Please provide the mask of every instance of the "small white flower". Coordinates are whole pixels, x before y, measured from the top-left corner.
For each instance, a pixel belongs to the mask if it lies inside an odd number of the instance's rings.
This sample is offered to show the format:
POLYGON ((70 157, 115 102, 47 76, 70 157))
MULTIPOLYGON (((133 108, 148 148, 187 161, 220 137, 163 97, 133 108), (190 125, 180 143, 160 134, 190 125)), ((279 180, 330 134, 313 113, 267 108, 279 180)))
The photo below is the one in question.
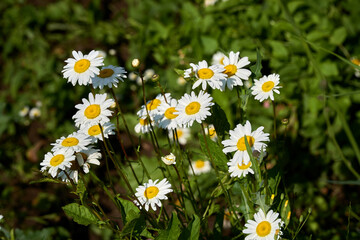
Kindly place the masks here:
POLYGON ((30 108, 27 106, 26 106, 19 111, 19 116, 24 117, 29 113, 30 108))
POLYGON ((191 137, 191 133, 189 128, 178 128, 170 130, 169 131, 169 136, 170 140, 172 140, 178 138, 178 142, 182 145, 184 145, 186 144, 188 139, 191 137), (173 131, 175 132, 175 136, 173 138, 173 131))
POLYGON ((225 90, 226 85, 230 90, 232 90, 234 86, 243 86, 243 84, 242 80, 248 80, 250 75, 251 75, 251 71, 243 68, 249 64, 250 64, 248 57, 244 57, 239 59, 240 52, 239 52, 234 53, 232 50, 229 54, 229 57, 225 56, 223 62, 223 64, 225 69, 224 73, 228 76, 225 80, 226 83, 223 86, 225 90))
POLYGON ((128 75, 129 80, 134 81, 137 79, 138 75, 134 72, 130 72, 128 75))
POLYGON ((216 52, 212 57, 212 65, 224 65, 223 63, 225 56, 225 54, 221 52, 216 52))
POLYGON ((56 141, 57 142, 50 144, 53 145, 52 151, 56 151, 60 149, 66 149, 70 150, 74 152, 78 152, 82 150, 86 150, 87 149, 89 144, 91 144, 91 139, 86 135, 80 132, 74 132, 66 137, 62 136, 59 140, 58 138, 56 141))
POLYGON ((157 206, 161 208, 162 204, 160 200, 167 200, 168 198, 166 195, 174 190, 171 189, 171 185, 165 177, 163 180, 158 183, 157 183, 159 180, 152 181, 150 178, 149 182, 144 184, 137 187, 135 195, 139 201, 139 203, 136 199, 134 202, 140 208, 144 207, 147 212, 149 209, 149 205, 155 212, 157 208, 157 206))
POLYGON ((148 69, 144 71, 143 77, 144 81, 147 81, 151 79, 155 73, 156 72, 152 69, 148 69))
POLYGON ((270 74, 272 75, 262 77, 258 80, 254 79, 254 85, 251 89, 252 91, 252 95, 254 95, 256 100, 258 100, 261 102, 266 99, 271 98, 269 99, 274 100, 274 96, 273 92, 280 94, 279 90, 278 89, 282 87, 278 86, 280 78, 278 74, 270 74))
POLYGON ((185 77, 178 77, 177 81, 178 85, 183 86, 185 85, 187 81, 183 78, 185 77))
POLYGON ((269 141, 269 134, 263 132, 264 127, 258 127, 255 131, 251 132, 251 125, 249 121, 246 121, 245 125, 238 124, 234 130, 229 130, 230 138, 221 142, 224 146, 223 152, 226 154, 230 152, 235 152, 232 160, 235 160, 241 162, 243 161, 246 166, 250 160, 246 147, 245 140, 245 135, 252 152, 256 150, 260 152, 266 150, 266 145, 263 141, 269 141))
POLYGON ((101 50, 97 50, 98 54, 98 57, 100 57, 104 59, 106 58, 107 54, 105 51, 101 50))
POLYGON ((89 173, 90 165, 90 164, 99 165, 100 165, 100 160, 102 156, 99 149, 96 149, 90 148, 87 150, 83 150, 78 153, 75 154, 76 156, 77 161, 79 165, 83 169, 84 173, 89 173))
POLYGON ((75 160, 74 152, 71 150, 61 149, 54 152, 55 153, 49 152, 45 155, 45 156, 44 160, 39 164, 44 167, 40 168, 42 172, 47 171, 50 173, 53 178, 55 178, 58 173, 58 170, 65 170, 66 168, 70 168, 72 164, 71 162, 75 160))
POLYGON ((87 85, 91 82, 91 78, 99 74, 100 71, 98 67, 103 65, 103 58, 99 57, 99 53, 93 49, 89 54, 84 56, 81 51, 75 52, 77 51, 72 51, 74 58, 69 58, 65 61, 67 64, 62 71, 64 78, 68 79, 68 82, 71 82, 74 87, 77 82, 81 85, 87 85))
POLYGON ((272 240, 276 238, 277 239, 280 232, 281 226, 281 220, 279 217, 278 219, 279 213, 273 212, 273 210, 271 210, 265 215, 262 209, 260 209, 259 212, 255 213, 254 216, 254 220, 248 220, 245 226, 246 228, 242 232, 249 235, 245 237, 245 240, 272 240))
POLYGON ((197 97, 192 90, 191 95, 185 93, 185 95, 178 101, 178 105, 176 109, 179 113, 177 119, 178 123, 184 126, 188 127, 192 126, 194 121, 196 121, 201 124, 203 120, 204 120, 209 116, 211 116, 210 107, 215 103, 211 102, 213 98, 207 92, 200 91, 197 97))
POLYGON ((176 110, 177 104, 177 100, 175 99, 167 98, 167 102, 163 101, 158 108, 158 112, 154 115, 154 119, 157 123, 159 127, 170 130, 178 127, 177 119, 178 115, 178 111, 176 110))
POLYGON ((120 80, 122 82, 125 80, 122 78, 127 78, 125 69, 121 67, 115 67, 117 66, 108 65, 110 66, 102 67, 99 74, 92 78, 92 83, 94 88, 99 88, 101 89, 107 86, 111 89, 113 85, 116 87, 120 80))
POLYGON ((205 134, 208 135, 209 135, 210 139, 216 142, 218 138, 218 137, 216 133, 215 128, 213 124, 211 124, 205 128, 205 134))
POLYGON ((176 156, 172 153, 170 153, 170 154, 163 157, 161 157, 162 161, 167 165, 171 165, 174 164, 175 166, 176 162, 176 156))
MULTIPOLYGON (((192 88, 193 89, 197 88, 200 85, 202 85, 202 90, 206 90, 207 85, 208 85, 213 89, 218 89, 222 91, 224 89, 223 85, 224 83, 222 80, 226 79, 227 75, 223 73, 225 69, 224 68, 223 66, 219 65, 213 65, 208 67, 207 61, 203 60, 196 65, 191 63, 190 66, 191 66, 197 80, 196 81, 193 85, 192 88)), ((188 71, 185 72, 185 77, 190 77, 190 75, 188 75, 188 71)))
POLYGON ((134 129, 136 133, 147 133, 151 131, 152 131, 151 126, 154 128, 155 127, 155 123, 153 119, 146 116, 142 116, 144 117, 139 118, 139 122, 135 127, 134 129))
MULTIPOLYGON (((82 126, 79 131, 83 133, 88 136, 91 140, 91 143, 97 143, 98 139, 99 140, 103 141, 103 139, 101 131, 99 124, 93 124, 95 125, 89 124, 88 125, 82 126)), ((114 124, 110 122, 107 122, 103 124, 102 123, 101 127, 105 138, 109 138, 109 135, 113 135, 115 134, 114 129, 115 129, 115 125, 114 124)))
POLYGON ((35 107, 31 109, 29 113, 30 120, 31 119, 33 119, 41 116, 41 112, 39 108, 35 107))
MULTIPOLYGON (((195 175, 199 175, 205 173, 210 172, 211 168, 211 165, 209 161, 205 161, 200 159, 196 161, 193 161, 191 164, 194 171, 195 175)), ((189 174, 193 174, 192 170, 193 169, 189 168, 189 174)))
POLYGON ((76 104, 75 108, 79 109, 73 117, 75 120, 75 124, 77 128, 83 125, 92 124, 90 125, 97 124, 103 124, 110 121, 108 117, 112 115, 112 111, 108 109, 114 103, 114 99, 106 99, 108 94, 96 94, 95 96, 91 93, 89 93, 89 100, 83 98, 82 100, 83 104, 76 104))
POLYGON ((141 108, 137 113, 138 117, 142 117, 147 115, 148 112, 150 116, 153 117, 159 112, 159 107, 161 103, 164 103, 171 99, 171 94, 169 93, 167 93, 163 95, 162 94, 158 94, 155 99, 148 101, 147 100, 146 106, 144 105, 143 104, 141 108))
POLYGON ((236 177, 240 178, 241 176, 245 176, 244 177, 249 173, 254 174, 253 168, 252 170, 251 168, 252 164, 250 160, 247 165, 243 161, 241 162, 240 162, 237 160, 232 160, 227 163, 229 167, 229 173, 231 174, 230 177, 236 177))
POLYGON ((109 49, 109 54, 112 56, 116 55, 116 50, 114 49, 109 49))

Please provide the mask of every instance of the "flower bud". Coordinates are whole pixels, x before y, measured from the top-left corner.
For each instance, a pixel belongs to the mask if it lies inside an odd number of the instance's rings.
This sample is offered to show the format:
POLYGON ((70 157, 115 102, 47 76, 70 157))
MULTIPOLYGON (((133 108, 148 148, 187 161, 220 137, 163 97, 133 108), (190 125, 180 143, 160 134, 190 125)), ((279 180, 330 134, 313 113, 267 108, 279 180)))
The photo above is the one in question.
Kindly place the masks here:
POLYGON ((132 64, 131 62, 133 68, 135 68, 139 67, 140 63, 140 60, 136 58, 132 60, 132 64))
POLYGON ((151 79, 153 82, 157 82, 159 79, 159 75, 158 74, 154 74, 151 79))
POLYGON ((284 125, 288 125, 289 121, 287 118, 285 118, 281 120, 281 123, 284 125))

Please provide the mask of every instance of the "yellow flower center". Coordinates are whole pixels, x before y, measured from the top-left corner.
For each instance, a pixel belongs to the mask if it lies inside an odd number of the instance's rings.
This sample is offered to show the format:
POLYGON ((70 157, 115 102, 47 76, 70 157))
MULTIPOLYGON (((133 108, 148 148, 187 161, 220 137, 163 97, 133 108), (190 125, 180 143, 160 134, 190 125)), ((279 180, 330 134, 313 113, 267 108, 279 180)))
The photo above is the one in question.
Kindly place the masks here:
POLYGON ((195 163, 196 168, 200 169, 204 167, 205 166, 205 162, 201 160, 197 160, 195 163))
POLYGON ((216 136, 216 133, 215 128, 211 127, 213 128, 209 128, 209 136, 212 138, 216 136))
POLYGON ((271 231, 271 224, 267 221, 261 221, 263 222, 259 223, 256 229, 256 232, 258 236, 263 237, 267 236, 271 231))
POLYGON ((69 138, 65 138, 62 142, 61 145, 65 147, 69 147, 76 146, 79 142, 79 140, 77 138, 73 137, 67 137, 69 138))
MULTIPOLYGON (((177 128, 176 133, 178 138, 181 138, 183 135, 183 131, 178 129, 177 128)), ((176 139, 176 136, 175 137, 176 139)))
POLYGON ((224 61, 223 63, 224 59, 224 58, 223 56, 220 60, 220 64, 223 65, 224 65, 224 61))
POLYGON ((151 199, 155 197, 156 197, 159 192, 159 190, 156 186, 152 186, 147 188, 146 189, 144 193, 144 195, 147 199, 151 199))
POLYGON ((238 168, 241 170, 245 170, 249 168, 250 166, 251 168, 251 163, 249 160, 249 163, 245 165, 243 162, 241 165, 237 164, 238 168))
POLYGON ((100 105, 96 104, 91 104, 93 105, 90 105, 85 109, 84 114, 88 119, 93 119, 99 116, 101 112, 101 110, 100 105))
POLYGON ((211 69, 207 68, 203 68, 199 70, 198 71, 197 73, 199 78, 202 79, 210 79, 214 74, 214 73, 211 69))
POLYGON ((79 60, 75 63, 74 67, 74 71, 78 73, 82 73, 86 71, 87 71, 90 66, 90 61, 86 59, 82 59, 80 60, 79 60))
POLYGON ((114 71, 111 69, 102 69, 99 74, 98 76, 101 78, 107 78, 113 75, 114 71))
POLYGON ((186 106, 185 110, 186 114, 191 115, 195 114, 199 112, 201 106, 200 103, 196 102, 192 102, 186 106))
POLYGON ((150 101, 146 106, 148 110, 153 110, 157 108, 161 103, 162 102, 158 99, 153 99, 155 100, 150 101))
POLYGON ((173 119, 177 117, 178 115, 173 113, 177 112, 179 111, 175 110, 175 107, 171 107, 167 109, 164 114, 167 119, 173 119))
POLYGON ((65 157, 63 154, 60 154, 56 155, 53 157, 52 158, 50 161, 50 165, 54 167, 58 166, 60 164, 64 161, 65 157))
POLYGON ((144 126, 149 124, 149 122, 148 118, 142 119, 141 117, 139 121, 140 125, 144 126))
POLYGON ((237 67, 234 65, 232 64, 230 64, 226 66, 225 65, 225 69, 224 73, 228 75, 228 77, 230 77, 234 75, 237 71, 237 67))
POLYGON ((358 59, 352 59, 351 62, 355 64, 360 66, 360 60, 358 59))
POLYGON ((88 129, 88 134, 91 136, 95 136, 101 134, 101 130, 99 126, 100 125, 95 125, 91 127, 88 129))
MULTIPOLYGON (((237 143, 237 147, 239 151, 244 151, 246 150, 245 137, 243 137, 239 139, 237 143)), ((254 144, 255 140, 254 138, 250 136, 246 136, 249 146, 252 147, 254 144)))
POLYGON ((262 85, 262 89, 264 92, 268 92, 273 89, 274 85, 274 82, 272 81, 268 81, 266 82, 262 85))

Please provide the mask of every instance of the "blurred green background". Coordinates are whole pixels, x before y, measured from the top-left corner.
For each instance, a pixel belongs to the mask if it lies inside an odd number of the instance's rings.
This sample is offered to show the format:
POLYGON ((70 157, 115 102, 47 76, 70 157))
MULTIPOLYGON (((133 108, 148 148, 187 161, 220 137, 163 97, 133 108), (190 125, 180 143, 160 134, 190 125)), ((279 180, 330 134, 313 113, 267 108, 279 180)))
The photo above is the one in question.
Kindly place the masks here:
MULTIPOLYGON (((71 118, 75 113, 74 105, 87 96, 89 89, 85 87, 73 86, 62 78, 61 71, 72 50, 79 50, 86 53, 94 49, 106 52, 105 64, 122 65, 130 72, 132 58, 141 58, 143 70, 154 69, 160 76, 161 85, 177 98, 190 88, 178 84, 178 76, 174 69, 186 69, 192 63, 205 59, 211 62, 212 55, 216 52, 240 51, 242 57, 248 56, 253 65, 256 60, 257 48, 262 56, 262 74, 278 73, 281 77, 281 95, 276 95, 279 132, 278 141, 270 146, 277 157, 277 166, 283 175, 283 183, 290 194, 293 218, 297 218, 311 207, 313 212, 298 239, 360 239, 360 213, 359 191, 360 153, 356 142, 360 137, 360 82, 355 76, 355 67, 348 63, 351 58, 360 56, 360 0, 253 1, 237 0, 219 1, 212 5, 206 6, 203 1, 171 0, 124 0, 116 1, 84 0, 80 1, 2 0, 0 4, 0 66, 0 187, 1 191, 0 212, 4 216, 6 228, 14 228, 27 239, 40 233, 53 239, 110 238, 111 233, 91 227, 80 226, 67 218, 60 207, 71 201, 72 196, 63 185, 45 183, 29 185, 30 181, 40 178, 39 164, 46 152, 50 150, 50 143, 75 130, 71 118), (42 114, 37 117, 21 116, 19 112, 26 106, 31 109, 37 106, 42 114), (287 126, 280 124, 283 118, 290 120, 287 126), (350 164, 354 170, 350 171, 346 164, 350 164)), ((136 111, 142 103, 136 82, 129 80, 116 90, 125 112, 134 119, 136 111)), ((268 133, 272 128, 272 109, 251 99, 248 105, 247 117, 257 125, 264 125, 268 133)), ((226 113, 232 128, 236 125, 235 119, 236 93, 224 94, 214 91, 213 97, 226 113)), ((149 95, 156 95, 159 91, 152 82, 147 82, 149 95)))

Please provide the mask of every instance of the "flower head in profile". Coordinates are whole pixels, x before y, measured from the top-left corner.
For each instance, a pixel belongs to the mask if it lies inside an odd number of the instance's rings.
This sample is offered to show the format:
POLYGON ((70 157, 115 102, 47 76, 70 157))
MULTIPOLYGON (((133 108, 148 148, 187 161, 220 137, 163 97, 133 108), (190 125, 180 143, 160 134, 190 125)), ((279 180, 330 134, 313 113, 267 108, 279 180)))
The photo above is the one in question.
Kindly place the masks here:
POLYGON ((255 86, 251 87, 252 93, 255 97, 255 99, 260 101, 261 102, 266 99, 271 98, 269 99, 274 100, 274 92, 278 94, 280 94, 279 90, 278 89, 282 86, 278 86, 280 78, 281 77, 277 74, 270 74, 272 75, 262 77, 258 80, 254 79, 254 85, 255 86))
POLYGON ((223 65, 225 69, 224 73, 227 75, 226 82, 223 86, 224 86, 224 90, 226 86, 231 90, 232 90, 234 86, 243 86, 243 84, 242 80, 248 80, 250 75, 251 75, 251 71, 247 69, 243 68, 246 66, 250 64, 248 57, 239 58, 241 57, 239 57, 240 53, 241 52, 238 52, 234 53, 232 50, 229 54, 229 57, 225 56, 223 61, 223 65))
POLYGON ((169 98, 168 100, 167 98, 167 102, 162 102, 158 108, 158 112, 155 114, 154 119, 158 124, 158 126, 164 129, 168 129, 169 130, 174 129, 178 127, 177 119, 178 115, 178 110, 177 112, 176 108, 178 104, 176 99, 169 98))
POLYGON ((74 107, 78 109, 78 110, 74 116, 76 128, 85 125, 103 124, 110 121, 109 116, 112 116, 112 111, 108 109, 113 105, 114 101, 113 99, 107 99, 107 94, 96 94, 95 96, 91 93, 89 93, 89 99, 82 98, 83 104, 78 104, 74 107))
POLYGON ((246 121, 245 125, 238 124, 234 130, 229 130, 230 138, 221 142, 224 146, 223 152, 226 154, 231 152, 235 152, 232 161, 237 161, 245 164, 246 166, 250 161, 250 157, 247 151, 245 140, 245 136, 250 147, 252 152, 255 150, 261 152, 262 150, 265 151, 267 145, 263 141, 269 141, 269 134, 263 132, 264 127, 260 127, 253 131, 250 122, 246 121))
POLYGON ((215 104, 212 102, 213 98, 207 92, 200 91, 198 97, 192 90, 191 95, 185 93, 185 95, 179 100, 178 105, 175 109, 179 112, 177 119, 179 124, 184 125, 182 126, 188 127, 192 126, 194 121, 200 123, 204 120, 209 116, 211 116, 210 107, 215 104))
MULTIPOLYGON (((226 78, 226 74, 223 73, 224 69, 222 65, 216 65, 208 66, 207 61, 203 60, 196 65, 191 63, 190 66, 192 67, 192 71, 197 79, 193 85, 192 88, 193 89, 197 88, 200 84, 202 86, 202 90, 206 90, 207 85, 208 85, 213 89, 218 89, 222 91, 223 87, 223 82, 222 80, 226 78)), ((190 72, 186 69, 184 77, 186 78, 190 77, 190 72)))
POLYGON ((181 128, 181 127, 173 130, 169 130, 169 136, 170 140, 176 139, 175 140, 179 139, 178 140, 178 141, 181 145, 185 145, 190 137, 191 137, 191 132, 189 128, 181 128), (174 135, 175 132, 175 137, 174 135))
POLYGON ((245 177, 248 173, 254 174, 253 168, 252 170, 251 168, 252 164, 250 160, 247 165, 246 163, 245 165, 244 161, 238 162, 240 161, 234 160, 228 162, 230 177, 237 177, 239 178, 243 176, 245 177))
POLYGON ((209 161, 206 161, 199 159, 195 161, 191 162, 192 170, 190 166, 189 173, 189 174, 193 174, 193 170, 195 175, 199 175, 205 173, 210 172, 211 168, 211 165, 209 161))
POLYGON ((91 82, 91 78, 99 74, 100 71, 98 67, 103 65, 103 58, 99 56, 98 51, 92 50, 88 55, 84 55, 81 51, 75 52, 77 51, 72 51, 73 57, 75 58, 69 58, 65 61, 67 64, 62 71, 64 78, 68 79, 68 82, 71 82, 74 87, 78 81, 78 85, 87 85, 91 82))
POLYGON ((101 124, 101 129, 99 125, 100 124, 90 124, 81 126, 80 131, 81 132, 86 135, 90 138, 92 143, 96 143, 99 140, 103 141, 103 139, 101 131, 102 131, 105 138, 109 138, 109 135, 113 135, 115 134, 114 129, 115 131, 115 126, 114 124, 110 122, 105 122, 107 123, 101 124))
POLYGON ((117 87, 117 85, 119 81, 123 82, 125 77, 126 79, 127 77, 126 72, 124 68, 111 65, 104 67, 100 70, 99 74, 92 78, 92 83, 94 88, 98 88, 103 89, 107 85, 110 89, 113 86, 117 87))
POLYGON ((49 152, 45 155, 44 160, 40 163, 41 167, 42 165, 41 172, 48 171, 50 175, 54 178, 58 175, 58 170, 64 170, 71 167, 72 163, 75 159, 74 153, 72 150, 60 149, 58 150, 53 152, 49 152))
POLYGON ((169 154, 163 157, 161 157, 161 160, 167 165, 177 164, 176 163, 176 156, 172 153, 169 154))
POLYGON ((162 204, 160 200, 166 200, 168 199, 167 194, 173 191, 171 188, 171 185, 165 177, 162 181, 158 182, 159 180, 152 181, 150 178, 149 182, 144 184, 137 187, 135 195, 139 201, 135 200, 134 203, 141 208, 144 207, 147 212, 149 209, 149 205, 155 212, 157 208, 162 206, 162 204))
POLYGON ((212 65, 224 65, 224 63, 223 62, 226 55, 224 53, 220 52, 216 52, 212 57, 212 65))
POLYGON ((147 101, 146 105, 142 105, 141 109, 137 112, 138 117, 140 117, 140 118, 147 115, 148 114, 152 117, 154 117, 159 111, 159 107, 162 103, 169 102, 167 101, 171 100, 171 94, 169 93, 167 93, 163 95, 162 94, 158 94, 155 99, 148 101, 147 101))
POLYGON ((205 129, 205 134, 209 136, 211 140, 215 141, 216 142, 218 138, 218 136, 217 136, 215 128, 213 124, 208 125, 205 129))
POLYGON ((136 133, 147 133, 153 130, 152 129, 151 127, 155 127, 155 122, 150 115, 150 117, 147 117, 146 115, 140 118, 138 123, 135 127, 134 129, 136 133))
POLYGON ((280 229, 283 224, 282 220, 279 218, 278 219, 279 213, 273 212, 271 209, 265 216, 265 214, 261 208, 257 213, 254 214, 254 220, 248 220, 244 227, 246 227, 243 231, 244 234, 250 234, 244 238, 246 239, 244 240, 269 240, 278 239, 281 234, 281 233, 280 229))
POLYGON ((60 149, 66 149, 70 150, 74 152, 78 152, 82 150, 86 150, 87 149, 89 144, 91 144, 91 139, 86 135, 80 132, 74 132, 72 133, 66 137, 60 137, 62 138, 56 140, 56 142, 51 144, 52 145, 53 145, 52 151, 56 151, 60 149))

